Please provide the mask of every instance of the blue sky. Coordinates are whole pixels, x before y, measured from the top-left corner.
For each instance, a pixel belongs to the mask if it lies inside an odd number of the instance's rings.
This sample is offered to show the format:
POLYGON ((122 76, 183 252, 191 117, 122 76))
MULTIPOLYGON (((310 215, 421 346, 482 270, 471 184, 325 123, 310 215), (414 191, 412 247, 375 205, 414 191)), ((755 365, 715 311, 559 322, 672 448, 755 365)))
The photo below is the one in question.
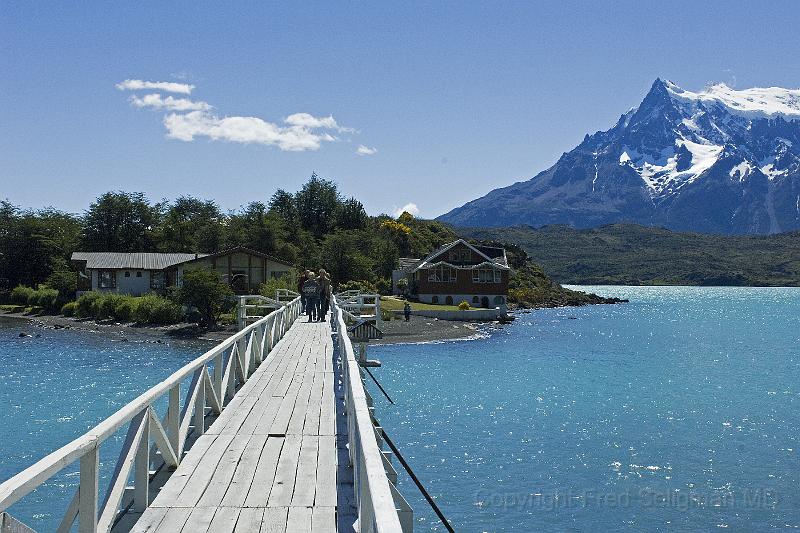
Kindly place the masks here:
POLYGON ((793 2, 541 2, 267 3, 175 2, 82 3, 2 2, 0 9, 0 197, 26 207, 52 206, 81 213, 95 196, 109 190, 143 191, 153 200, 187 194, 216 200, 226 210, 254 200, 266 200, 277 187, 294 190, 314 172, 338 182, 343 193, 361 198, 370 213, 390 212, 409 203, 417 204, 421 216, 433 217, 497 187, 532 177, 578 143, 586 133, 610 127, 623 112, 639 103, 654 79, 661 76, 693 91, 720 80, 738 88, 757 86, 800 87, 799 3, 793 2), (117 84, 130 79, 195 85, 190 95, 153 90, 119 90, 117 84), (193 115, 165 110, 162 106, 212 106, 193 115), (376 152, 370 155, 356 154, 360 145, 376 152), (169 129, 164 118, 175 113, 169 129))

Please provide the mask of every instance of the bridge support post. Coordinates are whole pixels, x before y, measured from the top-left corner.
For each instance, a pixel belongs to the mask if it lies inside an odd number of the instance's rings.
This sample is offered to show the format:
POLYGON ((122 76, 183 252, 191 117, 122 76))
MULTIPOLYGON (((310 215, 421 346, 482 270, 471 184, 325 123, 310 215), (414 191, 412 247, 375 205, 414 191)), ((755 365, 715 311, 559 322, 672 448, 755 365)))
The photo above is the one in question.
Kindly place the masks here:
POLYGON ((144 428, 135 458, 134 499, 134 511, 138 513, 143 513, 147 508, 149 504, 149 485, 150 463, 150 453, 149 416, 147 416, 144 422, 144 428))
POLYGON ((99 467, 99 448, 95 446, 80 458, 79 512, 78 510, 79 533, 96 533, 97 529, 98 495, 99 485, 98 469, 99 467))
POLYGON ((224 352, 220 351, 214 359, 214 365, 213 386, 221 406, 224 405, 223 389, 223 377, 224 373, 223 362, 223 358, 224 352))
POLYGON ((167 418, 167 426, 166 430, 171 445, 177 458, 178 464, 180 463, 181 455, 180 451, 182 447, 180 441, 180 384, 177 384, 170 388, 169 395, 167 418))

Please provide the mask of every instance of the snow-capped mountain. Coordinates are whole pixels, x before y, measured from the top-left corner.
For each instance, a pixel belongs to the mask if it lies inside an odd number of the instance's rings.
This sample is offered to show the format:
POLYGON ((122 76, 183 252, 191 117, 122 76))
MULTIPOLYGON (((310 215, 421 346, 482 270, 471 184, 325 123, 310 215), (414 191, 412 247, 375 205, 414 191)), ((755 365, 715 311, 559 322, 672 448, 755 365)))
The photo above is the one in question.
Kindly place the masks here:
POLYGON ((715 233, 773 233, 800 228, 800 90, 765 88, 735 90, 719 83, 699 92, 687 91, 670 82, 657 79, 640 105, 623 114, 613 128, 587 136, 575 149, 562 155, 555 165, 529 180, 496 190, 438 218, 460 226, 503 226, 519 224, 542 225, 563 222, 580 228, 615 222, 634 222, 649 225, 662 225, 673 229, 715 233))

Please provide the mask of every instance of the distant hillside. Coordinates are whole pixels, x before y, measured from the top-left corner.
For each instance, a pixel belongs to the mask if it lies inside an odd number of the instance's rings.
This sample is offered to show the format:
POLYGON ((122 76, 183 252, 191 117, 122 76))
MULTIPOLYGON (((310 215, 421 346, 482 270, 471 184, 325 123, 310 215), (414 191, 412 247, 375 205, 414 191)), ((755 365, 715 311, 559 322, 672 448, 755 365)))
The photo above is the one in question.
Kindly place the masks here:
POLYGON ((628 224, 615 224, 593 229, 580 230, 558 224, 537 229, 527 226, 482 229, 464 228, 457 230, 466 238, 505 241, 520 245, 543 270, 558 283, 577 284, 607 284, 800 286, 800 231, 764 236, 724 236, 674 232, 664 229, 628 224))

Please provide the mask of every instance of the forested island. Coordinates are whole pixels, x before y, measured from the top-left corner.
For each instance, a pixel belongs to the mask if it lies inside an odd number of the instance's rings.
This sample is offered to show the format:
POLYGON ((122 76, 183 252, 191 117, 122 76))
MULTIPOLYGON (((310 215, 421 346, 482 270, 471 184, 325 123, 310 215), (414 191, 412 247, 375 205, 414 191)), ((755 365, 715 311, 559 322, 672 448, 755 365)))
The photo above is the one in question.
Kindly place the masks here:
MULTIPOLYGON (((422 257, 443 244, 459 238, 454 229, 443 223, 419 219, 405 212, 396 218, 388 215, 369 216, 359 199, 343 197, 335 183, 314 175, 294 193, 281 189, 262 201, 256 200, 234 211, 225 212, 212 200, 184 196, 171 201, 152 202, 144 194, 118 191, 106 193, 95 199, 82 214, 67 213, 52 207, 38 210, 23 209, 6 201, 0 202, 0 299, 3 303, 28 304, 48 312, 58 312, 74 298, 77 275, 69 257, 75 251, 212 253, 241 246, 273 255, 301 268, 326 268, 336 288, 361 288, 386 294, 390 291, 391 272, 400 256, 422 257)), ((611 302, 604 298, 566 289, 552 281, 521 247, 501 242, 509 250, 509 262, 513 269, 509 292, 509 303, 521 307, 545 307, 611 302)), ((69 307, 64 311, 114 316, 113 307, 130 308, 130 303, 108 302, 109 314, 102 311, 103 304, 97 303, 69 307)), ((142 321, 158 315, 164 323, 175 320, 175 311, 166 303, 152 301, 149 305, 160 305, 164 309, 141 315, 142 321)), ((286 287, 294 287, 292 280, 280 280, 286 287)), ((135 317, 136 312, 128 310, 123 315, 135 317)))

